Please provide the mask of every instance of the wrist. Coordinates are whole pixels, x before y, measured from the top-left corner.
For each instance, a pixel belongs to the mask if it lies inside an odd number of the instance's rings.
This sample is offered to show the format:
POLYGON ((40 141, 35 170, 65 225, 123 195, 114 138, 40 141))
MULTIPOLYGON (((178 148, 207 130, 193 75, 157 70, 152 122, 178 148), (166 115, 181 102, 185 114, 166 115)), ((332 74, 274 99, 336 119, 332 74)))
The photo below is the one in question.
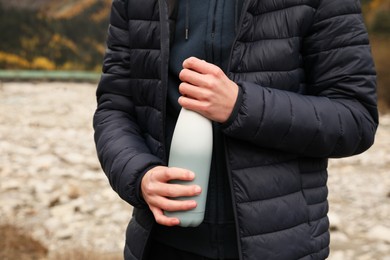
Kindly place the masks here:
POLYGON ((235 120, 237 116, 241 106, 242 100, 243 95, 241 87, 237 84, 236 83, 237 89, 237 96, 231 112, 226 121, 225 121, 221 123, 222 128, 226 128, 231 125, 231 123, 235 120))

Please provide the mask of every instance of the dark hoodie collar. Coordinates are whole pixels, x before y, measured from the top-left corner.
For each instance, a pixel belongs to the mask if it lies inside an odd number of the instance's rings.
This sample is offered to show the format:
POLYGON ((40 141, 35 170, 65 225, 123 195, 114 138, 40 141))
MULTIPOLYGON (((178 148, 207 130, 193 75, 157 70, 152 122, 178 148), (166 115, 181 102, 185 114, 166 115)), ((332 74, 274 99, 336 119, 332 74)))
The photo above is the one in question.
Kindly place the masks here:
MULTIPOLYGON (((185 29, 184 36, 187 41, 189 38, 189 34, 190 30, 189 25, 190 9, 190 5, 189 0, 185 0, 186 2, 186 11, 185 16, 186 14, 185 21, 185 29)), ((239 22, 239 9, 241 9, 239 6, 239 4, 240 0, 234 0, 235 2, 235 18, 234 16, 235 22, 234 21, 235 27, 235 32, 237 33, 238 24, 239 22)), ((168 0, 171 2, 169 3, 176 2, 177 1, 171 0, 168 0)), ((226 0, 229 1, 231 0, 226 0)))

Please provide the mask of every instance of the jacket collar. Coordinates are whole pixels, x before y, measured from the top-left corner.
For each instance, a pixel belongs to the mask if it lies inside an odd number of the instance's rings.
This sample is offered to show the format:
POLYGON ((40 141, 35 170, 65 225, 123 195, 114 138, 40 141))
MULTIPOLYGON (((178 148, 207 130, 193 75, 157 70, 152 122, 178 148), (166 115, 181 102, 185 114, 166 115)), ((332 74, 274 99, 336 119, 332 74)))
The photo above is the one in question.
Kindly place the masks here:
POLYGON ((177 14, 177 0, 166 0, 168 8, 168 17, 172 19, 172 18, 176 18, 177 14))

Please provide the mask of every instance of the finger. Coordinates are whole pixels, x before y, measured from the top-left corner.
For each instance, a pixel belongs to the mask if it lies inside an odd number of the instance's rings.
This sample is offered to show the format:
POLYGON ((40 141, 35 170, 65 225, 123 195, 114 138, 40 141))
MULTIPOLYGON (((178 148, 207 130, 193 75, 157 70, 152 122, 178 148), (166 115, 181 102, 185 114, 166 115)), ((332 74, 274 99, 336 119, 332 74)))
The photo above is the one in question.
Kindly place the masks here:
POLYGON ((207 87, 209 83, 210 80, 207 74, 203 74, 193 70, 185 68, 184 68, 180 71, 179 75, 179 79, 183 82, 186 82, 197 87, 207 87))
POLYGON ((178 168, 158 168, 158 169, 149 171, 144 177, 141 184, 142 196, 150 205, 150 201, 154 198, 163 196, 164 197, 197 196, 201 192, 200 187, 196 185, 183 185, 170 183, 170 181, 176 180, 183 181, 190 181, 194 179, 195 175, 193 172, 184 169, 178 168))
POLYGON ((185 82, 184 82, 179 85, 179 91, 182 95, 187 97, 190 98, 200 100, 209 100, 213 94, 209 89, 201 88, 185 82))
POLYGON ((160 182, 164 182, 165 183, 171 180, 177 180, 190 181, 194 179, 196 175, 192 172, 188 170, 180 168, 172 167, 168 168, 163 169, 165 170, 153 172, 153 178, 160 182))
POLYGON ((183 64, 183 68, 186 69, 192 70, 202 74, 210 74, 217 75, 221 73, 222 71, 219 67, 211 63, 209 63, 203 60, 199 59, 195 57, 191 57, 184 60, 183 64))
POLYGON ((209 102, 197 100, 198 99, 194 99, 183 96, 181 96, 180 98, 179 96, 178 102, 181 106, 189 110, 195 111, 199 113, 208 118, 208 112, 211 105, 209 102))
POLYGON ((171 218, 164 215, 162 210, 158 208, 154 207, 150 207, 151 210, 157 223, 161 225, 170 226, 174 226, 179 224, 180 222, 181 221, 177 218, 171 218))
POLYGON ((196 208, 197 204, 195 200, 174 200, 172 199, 159 196, 155 196, 155 197, 150 199, 149 204, 162 210, 171 211, 184 211, 196 208))
POLYGON ((160 195, 161 196, 172 198, 181 197, 190 197, 199 195, 202 191, 201 187, 197 185, 187 185, 179 184, 165 183, 156 187, 156 193, 160 195))

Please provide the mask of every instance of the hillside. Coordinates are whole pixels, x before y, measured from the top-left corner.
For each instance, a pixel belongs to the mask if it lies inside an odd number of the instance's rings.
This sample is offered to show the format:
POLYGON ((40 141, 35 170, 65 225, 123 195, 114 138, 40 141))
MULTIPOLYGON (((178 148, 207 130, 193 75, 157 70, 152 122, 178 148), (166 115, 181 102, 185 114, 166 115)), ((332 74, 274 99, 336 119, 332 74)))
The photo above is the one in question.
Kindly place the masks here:
POLYGON ((50 0, 33 0, 35 1, 27 0, 10 1, 6 0, 0 0, 0 4, 6 9, 12 8, 15 9, 21 9, 38 10, 40 9, 49 3, 50 3, 50 0))
POLYGON ((111 0, 68 0, 56 1, 40 0, 30 1, 26 0, 12 1, 0 0, 0 29, 4 40, 0 41, 0 69, 35 69, 52 70, 56 69, 65 70, 97 70, 100 65, 104 51, 104 45, 108 23, 111 0))
MULTIPOLYGON (((104 7, 109 7, 112 1, 98 0, 61 0, 57 1, 43 0, 20 0, 16 1, 0 0, 0 4, 4 9, 9 10, 28 10, 38 12, 41 14, 55 18, 67 18, 76 16, 82 13, 90 8, 100 4, 103 4, 104 7)), ((104 8, 103 13, 107 15, 109 10, 110 9, 104 8)))

